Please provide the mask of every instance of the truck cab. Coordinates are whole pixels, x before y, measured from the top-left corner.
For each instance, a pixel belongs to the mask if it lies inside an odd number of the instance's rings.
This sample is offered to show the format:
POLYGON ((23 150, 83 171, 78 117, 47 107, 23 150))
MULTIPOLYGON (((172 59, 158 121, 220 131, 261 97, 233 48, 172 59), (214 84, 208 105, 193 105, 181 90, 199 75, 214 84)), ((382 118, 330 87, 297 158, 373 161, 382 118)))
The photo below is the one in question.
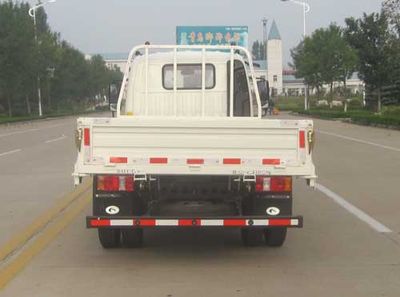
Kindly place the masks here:
MULTIPOLYGON (((149 55, 146 67, 146 58, 142 56, 134 58, 128 80, 133 83, 129 83, 126 89, 126 95, 121 98, 119 115, 126 116, 134 115, 139 116, 186 117, 229 117, 230 105, 230 65, 231 57, 229 53, 218 51, 208 52, 203 55, 201 51, 179 51, 175 54, 176 61, 176 78, 174 78, 174 54, 170 52, 149 55), (204 90, 202 86, 202 75, 203 67, 201 62, 204 57, 206 62, 204 66, 204 90), (176 83, 176 88, 174 91, 174 83, 176 83), (146 68, 148 73, 146 76, 146 68)), ((250 81, 252 77, 246 72, 246 63, 241 55, 234 53, 233 82, 233 116, 251 117, 251 108, 256 100, 255 95, 252 91, 250 81)))

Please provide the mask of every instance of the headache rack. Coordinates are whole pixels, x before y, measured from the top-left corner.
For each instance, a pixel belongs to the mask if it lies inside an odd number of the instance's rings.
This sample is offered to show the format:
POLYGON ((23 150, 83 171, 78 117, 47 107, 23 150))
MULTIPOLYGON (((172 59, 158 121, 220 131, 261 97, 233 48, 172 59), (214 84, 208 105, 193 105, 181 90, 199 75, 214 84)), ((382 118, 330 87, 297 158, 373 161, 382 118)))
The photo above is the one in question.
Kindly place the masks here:
POLYGON ((229 117, 234 117, 234 64, 235 56, 239 55, 246 61, 245 65, 249 68, 248 71, 252 86, 254 97, 252 96, 252 92, 250 92, 250 113, 251 117, 255 116, 253 104, 255 98, 257 106, 257 112, 256 114, 258 118, 262 118, 262 107, 258 90, 256 77, 255 76, 252 58, 250 53, 246 48, 234 45, 228 46, 196 45, 154 45, 146 44, 134 47, 130 52, 125 70, 117 107, 117 117, 124 116, 121 112, 121 104, 126 98, 130 71, 132 70, 132 64, 135 57, 144 55, 145 63, 145 115, 148 116, 148 96, 149 90, 148 86, 149 82, 149 59, 150 51, 167 51, 169 50, 173 52, 173 78, 174 114, 177 117, 177 76, 178 52, 186 50, 201 51, 202 78, 201 88, 202 94, 202 117, 205 117, 205 95, 206 87, 205 83, 206 63, 206 52, 218 51, 229 52, 230 56, 230 68, 229 91, 229 117))

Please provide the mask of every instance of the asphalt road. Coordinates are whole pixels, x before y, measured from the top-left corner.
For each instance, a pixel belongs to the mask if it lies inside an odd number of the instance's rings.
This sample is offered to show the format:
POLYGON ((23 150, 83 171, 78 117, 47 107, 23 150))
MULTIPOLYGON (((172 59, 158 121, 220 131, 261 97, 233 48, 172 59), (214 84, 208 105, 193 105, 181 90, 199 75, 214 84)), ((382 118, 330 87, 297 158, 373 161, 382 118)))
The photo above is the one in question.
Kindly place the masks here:
POLYGON ((0 177, 1 197, 0 224, 1 228, 0 239, 0 246, 4 244, 12 235, 20 231, 36 217, 52 205, 56 200, 74 189, 71 175, 76 157, 73 135, 74 134, 75 118, 56 119, 9 125, 0 125, 0 177))
MULTIPOLYGON (((89 206, 58 235, 12 280, 0 295, 44 297, 49 296, 236 296, 395 296, 400 296, 400 132, 352 125, 339 122, 315 120, 318 138, 314 156, 320 185, 317 191, 309 189, 302 180, 295 181, 295 213, 305 215, 304 229, 290 230, 284 247, 278 249, 265 247, 245 248, 241 244, 238 230, 148 230, 145 235, 145 247, 141 249, 126 249, 104 250, 98 245, 96 230, 85 230, 84 216, 91 213, 89 206)), ((73 140, 74 118, 66 118, 10 127, 0 127, 0 186, 2 190, 0 214, 0 247, 66 193, 73 189, 71 174, 76 155, 73 140)))

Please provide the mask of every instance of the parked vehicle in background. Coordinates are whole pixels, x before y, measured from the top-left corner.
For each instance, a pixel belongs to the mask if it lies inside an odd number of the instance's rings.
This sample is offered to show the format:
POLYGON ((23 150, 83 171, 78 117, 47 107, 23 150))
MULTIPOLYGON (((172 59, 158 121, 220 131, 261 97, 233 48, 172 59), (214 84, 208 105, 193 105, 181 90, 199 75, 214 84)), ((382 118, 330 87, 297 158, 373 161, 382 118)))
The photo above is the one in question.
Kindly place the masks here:
POLYGON ((77 124, 78 156, 74 171, 75 183, 80 184, 82 177, 93 176, 93 215, 87 217, 87 228, 98 228, 100 242, 106 249, 123 245, 136 248, 142 244, 144 230, 148 228, 241 228, 242 239, 245 245, 257 245, 264 240, 268 246, 280 246, 285 242, 287 228, 302 228, 303 217, 293 215, 293 178, 305 178, 310 186, 314 186, 316 178, 315 169, 312 158, 313 124, 312 120, 275 120, 262 118, 261 101, 251 57, 247 49, 237 46, 223 46, 141 45, 131 50, 120 92, 116 118, 79 118, 77 124))

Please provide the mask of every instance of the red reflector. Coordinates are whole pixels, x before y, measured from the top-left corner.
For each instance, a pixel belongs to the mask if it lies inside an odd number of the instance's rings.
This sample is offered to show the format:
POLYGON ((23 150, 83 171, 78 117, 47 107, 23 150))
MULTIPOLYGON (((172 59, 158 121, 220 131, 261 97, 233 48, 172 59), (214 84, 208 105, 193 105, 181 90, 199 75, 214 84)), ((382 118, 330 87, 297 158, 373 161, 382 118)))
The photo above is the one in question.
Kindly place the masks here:
POLYGON ((300 131, 299 132, 299 147, 301 148, 305 148, 305 132, 306 131, 302 130, 300 131))
POLYGON ((280 163, 280 159, 263 159, 263 165, 280 165, 281 161, 280 163))
POLYGON ((187 159, 187 164, 192 165, 199 165, 204 164, 204 159, 187 159))
POLYGON ((128 158, 126 157, 110 157, 110 163, 128 163, 128 158))
POLYGON ((269 219, 269 226, 290 226, 291 224, 291 220, 289 219, 269 219))
POLYGON ((223 164, 228 165, 240 165, 241 163, 241 159, 239 158, 224 158, 223 160, 223 164))
POLYGON ((224 222, 224 226, 246 226, 246 220, 244 219, 225 219, 224 222))
POLYGON ((110 226, 110 220, 104 219, 100 220, 92 219, 94 220, 90 220, 90 226, 96 227, 103 226, 110 226))
POLYGON ((90 146, 90 129, 88 128, 84 128, 84 146, 90 146))
POLYGON ((152 164, 167 164, 168 162, 168 158, 150 158, 149 162, 152 164))
POLYGON ((141 226, 155 226, 156 224, 156 220, 154 219, 140 219, 139 224, 141 226))
POLYGON ((200 226, 201 224, 200 220, 196 219, 180 219, 178 222, 178 226, 200 226))

